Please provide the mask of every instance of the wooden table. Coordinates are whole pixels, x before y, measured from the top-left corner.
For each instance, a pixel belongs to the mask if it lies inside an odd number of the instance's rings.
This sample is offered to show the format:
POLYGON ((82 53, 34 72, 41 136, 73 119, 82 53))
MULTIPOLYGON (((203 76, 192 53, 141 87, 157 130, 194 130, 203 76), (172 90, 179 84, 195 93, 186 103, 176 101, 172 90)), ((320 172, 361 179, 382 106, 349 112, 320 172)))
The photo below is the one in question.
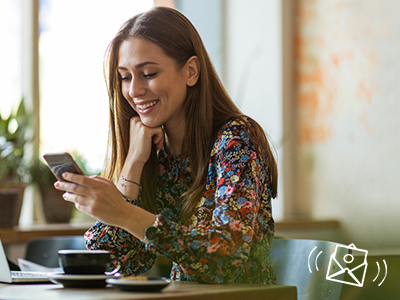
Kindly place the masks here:
MULTIPOLYGON (((33 239, 54 236, 60 236, 83 235, 95 222, 94 220, 93 222, 76 224, 52 224, 34 225, 10 228, 0 228, 0 234, 3 244, 14 243, 24 243, 33 239)), ((339 222, 334 220, 315 220, 302 219, 298 220, 287 220, 280 222, 276 222, 276 232, 278 236, 280 231, 282 233, 289 230, 298 230, 327 229, 337 229, 339 226, 339 222)))
POLYGON ((94 299, 99 300, 150 299, 161 299, 216 300, 221 300, 225 299, 232 300, 243 300, 247 299, 256 300, 297 300, 297 291, 295 286, 275 286, 253 285, 243 285, 237 284, 227 285, 223 284, 217 285, 182 282, 174 282, 160 292, 123 292, 108 286, 106 288, 98 289, 65 288, 61 285, 51 284, 31 284, 27 285, 9 284, 0 284, 0 299, 9 300, 56 300, 60 299, 65 300, 90 300, 94 299))
POLYGON ((94 223, 94 220, 92 223, 76 224, 51 224, 35 225, 10 228, 0 228, 0 236, 3 244, 20 243, 24 243, 34 239, 47 237, 60 236, 66 236, 83 235, 89 227, 90 228, 94 223))

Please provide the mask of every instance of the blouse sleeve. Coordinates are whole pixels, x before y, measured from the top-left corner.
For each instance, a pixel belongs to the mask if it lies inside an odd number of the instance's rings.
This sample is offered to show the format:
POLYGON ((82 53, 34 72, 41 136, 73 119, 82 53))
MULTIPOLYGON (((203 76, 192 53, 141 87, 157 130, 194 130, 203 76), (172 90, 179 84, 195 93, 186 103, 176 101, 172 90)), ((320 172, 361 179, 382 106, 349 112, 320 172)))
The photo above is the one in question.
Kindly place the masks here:
MULTIPOLYGON (((111 255, 121 263, 121 267, 120 272, 126 276, 134 275, 138 275, 149 270, 155 262, 156 258, 156 254, 145 249, 144 243, 131 234, 121 228, 108 225, 98 220, 85 234, 84 239, 87 248, 93 250, 106 250, 110 251, 111 255)), ((133 205, 137 205, 137 203, 132 203, 133 205)))
MULTIPOLYGON (((260 170, 260 161, 254 146, 250 143, 247 135, 242 130, 237 132, 226 132, 220 136, 215 155, 215 162, 210 161, 206 190, 194 215, 192 225, 187 227, 169 220, 161 215, 155 237, 148 248, 168 258, 178 264, 188 279, 203 282, 234 282, 248 261, 252 241, 262 239, 262 234, 255 237, 256 228, 261 226, 256 222, 260 222, 259 210, 262 209, 261 198, 264 193, 262 182, 268 179, 260 177, 265 176, 265 172, 260 170)), ((264 225, 271 220, 262 220, 264 225)))

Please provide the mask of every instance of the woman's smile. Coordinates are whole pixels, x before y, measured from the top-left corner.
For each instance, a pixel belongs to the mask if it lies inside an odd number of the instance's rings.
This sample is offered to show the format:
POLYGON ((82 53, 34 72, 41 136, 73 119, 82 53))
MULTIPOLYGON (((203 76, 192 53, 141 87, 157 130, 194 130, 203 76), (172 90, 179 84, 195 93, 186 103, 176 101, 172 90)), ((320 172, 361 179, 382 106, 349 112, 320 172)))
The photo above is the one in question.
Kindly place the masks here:
POLYGON ((157 100, 153 101, 139 104, 136 104, 137 112, 140 114, 146 114, 150 113, 159 102, 159 100, 157 100))

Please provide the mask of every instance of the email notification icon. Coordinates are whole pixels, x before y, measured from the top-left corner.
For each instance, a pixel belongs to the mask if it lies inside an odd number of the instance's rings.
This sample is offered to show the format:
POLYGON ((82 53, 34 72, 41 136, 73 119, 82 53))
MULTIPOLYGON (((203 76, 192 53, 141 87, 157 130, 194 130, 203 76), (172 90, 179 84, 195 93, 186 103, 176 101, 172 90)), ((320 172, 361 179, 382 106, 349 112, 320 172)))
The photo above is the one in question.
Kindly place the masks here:
POLYGON ((335 252, 331 255, 327 274, 326 279, 332 281, 340 282, 346 284, 362 287, 363 285, 367 267, 367 257, 368 251, 366 250, 356 248, 354 244, 347 245, 349 246, 336 245, 335 252), (349 254, 345 254, 343 257, 338 257, 337 253, 341 253, 337 249, 348 249, 349 254), (354 261, 354 256, 363 256, 364 258, 363 263, 359 264, 354 261), (349 281, 340 280, 339 278, 345 278, 341 275, 347 273, 350 275, 349 281))

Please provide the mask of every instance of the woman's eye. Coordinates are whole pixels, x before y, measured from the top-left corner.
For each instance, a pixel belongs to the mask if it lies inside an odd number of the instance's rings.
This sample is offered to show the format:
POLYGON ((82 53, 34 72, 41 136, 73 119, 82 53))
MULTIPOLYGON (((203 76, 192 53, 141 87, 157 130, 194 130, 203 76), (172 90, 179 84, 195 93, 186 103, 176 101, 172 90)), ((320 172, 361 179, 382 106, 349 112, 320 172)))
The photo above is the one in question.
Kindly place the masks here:
POLYGON ((128 81, 132 78, 128 76, 127 76, 125 77, 121 77, 121 81, 128 81))
POLYGON ((153 77, 157 75, 157 73, 153 73, 149 74, 144 74, 143 76, 147 79, 153 78, 153 77))

